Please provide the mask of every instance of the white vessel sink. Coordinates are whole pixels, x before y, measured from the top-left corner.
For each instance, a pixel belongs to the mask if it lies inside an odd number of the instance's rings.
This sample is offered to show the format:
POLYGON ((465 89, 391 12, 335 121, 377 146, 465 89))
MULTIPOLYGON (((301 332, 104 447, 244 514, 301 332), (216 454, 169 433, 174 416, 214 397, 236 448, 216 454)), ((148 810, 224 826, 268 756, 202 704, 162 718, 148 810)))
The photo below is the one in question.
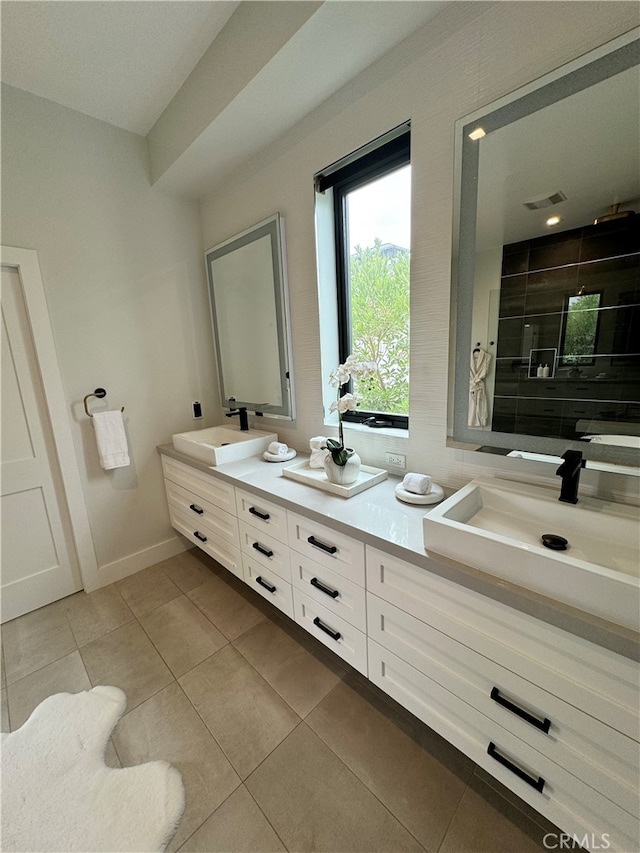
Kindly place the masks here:
POLYGON ((206 463, 211 466, 215 466, 248 458, 263 453, 272 441, 277 441, 277 434, 253 429, 242 431, 237 427, 216 426, 210 428, 173 435, 172 440, 174 448, 178 451, 206 463))
POLYGON ((448 557, 622 625, 638 630, 640 617, 640 508, 585 497, 576 505, 559 502, 560 482, 556 489, 491 478, 479 478, 458 491, 423 518, 424 549, 431 555, 448 557), (568 540, 567 550, 550 550, 541 543, 542 534, 555 534, 568 540))

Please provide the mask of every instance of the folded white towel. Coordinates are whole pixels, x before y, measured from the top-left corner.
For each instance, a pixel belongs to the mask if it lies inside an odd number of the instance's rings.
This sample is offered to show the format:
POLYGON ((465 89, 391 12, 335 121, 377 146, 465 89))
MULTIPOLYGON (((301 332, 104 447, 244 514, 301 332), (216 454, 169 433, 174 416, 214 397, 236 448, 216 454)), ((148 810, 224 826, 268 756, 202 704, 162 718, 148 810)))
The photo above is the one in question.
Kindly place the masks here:
POLYGON ((97 446, 101 467, 106 470, 128 466, 130 462, 122 412, 118 410, 95 412, 92 418, 94 426, 97 446))
POLYGON ((418 473, 411 472, 406 474, 401 485, 402 488, 406 491, 421 495, 428 494, 431 488, 431 478, 430 476, 418 473))
POLYGON ((272 455, 283 456, 289 453, 288 444, 274 441, 269 444, 268 448, 268 452, 272 455))
POLYGON ((311 438, 309 442, 310 449, 313 451, 315 450, 319 450, 326 444, 327 438, 324 436, 317 436, 311 438))
POLYGON ((324 469, 324 462, 330 451, 327 449, 315 449, 311 451, 310 458, 308 463, 310 468, 319 469, 324 469))

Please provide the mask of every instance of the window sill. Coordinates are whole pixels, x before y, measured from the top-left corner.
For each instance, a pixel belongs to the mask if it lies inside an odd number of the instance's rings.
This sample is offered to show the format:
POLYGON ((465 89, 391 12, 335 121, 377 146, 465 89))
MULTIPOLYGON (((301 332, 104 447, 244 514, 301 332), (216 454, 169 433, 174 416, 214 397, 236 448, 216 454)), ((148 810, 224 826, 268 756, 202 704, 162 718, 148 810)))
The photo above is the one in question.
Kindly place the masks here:
MULTIPOLYGON (((369 435, 379 435, 407 440, 409 435, 409 430, 389 427, 373 428, 353 422, 343 422, 343 429, 345 433, 352 431, 369 435)), ((325 426, 336 428, 336 423, 325 423, 325 426)))

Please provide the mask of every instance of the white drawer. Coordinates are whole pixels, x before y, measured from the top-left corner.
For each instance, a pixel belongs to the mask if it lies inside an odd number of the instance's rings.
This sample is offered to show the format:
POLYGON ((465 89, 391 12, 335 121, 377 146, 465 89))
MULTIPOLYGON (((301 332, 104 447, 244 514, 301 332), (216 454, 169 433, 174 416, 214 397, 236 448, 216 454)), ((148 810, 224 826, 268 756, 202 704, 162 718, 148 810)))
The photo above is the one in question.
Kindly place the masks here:
POLYGON ((575 833, 582 839, 587 832, 599 840, 605 832, 610 838, 611 849, 626 853, 637 848, 638 820, 602 795, 463 701, 374 641, 368 640, 369 679, 450 742, 542 814, 569 834, 575 833), (488 753, 490 743, 494 745, 497 754, 516 767, 510 769, 488 753), (516 774, 518 769, 535 782, 544 782, 541 791, 516 774))
POLYGON ((525 678, 637 741, 640 727, 638 715, 638 687, 640 671, 637 663, 606 649, 438 576, 367 546, 367 589, 463 644, 525 678))
POLYGON ((630 812, 635 813, 638 801, 637 786, 639 771, 638 744, 627 737, 520 677, 368 592, 367 601, 369 637, 392 651, 420 671, 582 780, 630 812))
POLYGON ((294 618, 294 610, 291 584, 283 580, 279 575, 255 561, 250 555, 242 553, 243 574, 245 582, 271 603, 292 619, 294 618))
POLYGON ((234 517, 219 510, 220 516, 213 525, 194 524, 191 518, 170 507, 170 515, 172 526, 192 542, 241 579, 243 578, 237 526, 237 521, 234 517))
POLYGON ((289 512, 288 517, 289 543, 292 548, 322 565, 346 577, 361 586, 365 586, 364 553, 364 544, 348 536, 337 532, 326 526, 289 512))
POLYGON ((291 572, 289 554, 289 548, 280 541, 267 534, 266 531, 260 530, 242 521, 239 521, 240 540, 242 551, 251 557, 253 561, 258 563, 268 569, 276 572, 284 580, 291 582, 291 572))
POLYGON ((231 515, 214 504, 165 478, 165 489, 170 510, 176 510, 191 520, 194 525, 211 525, 215 526, 216 520, 222 514, 231 515))
POLYGON ((291 570, 294 587, 304 593, 310 598, 322 605, 329 611, 345 619, 361 631, 366 633, 366 607, 365 590, 345 577, 297 552, 292 550, 290 554, 291 560, 291 570))
POLYGON ((294 588, 294 603, 295 621, 361 673, 367 676, 367 651, 366 634, 354 627, 353 625, 294 588))
POLYGON ((270 535, 287 545, 287 531, 286 510, 282 507, 240 489, 236 489, 236 504, 238 518, 260 529, 265 529, 270 535))
POLYGON ((162 460, 163 469, 165 478, 191 492, 196 496, 236 516, 234 487, 219 479, 208 475, 180 462, 163 455, 162 460))

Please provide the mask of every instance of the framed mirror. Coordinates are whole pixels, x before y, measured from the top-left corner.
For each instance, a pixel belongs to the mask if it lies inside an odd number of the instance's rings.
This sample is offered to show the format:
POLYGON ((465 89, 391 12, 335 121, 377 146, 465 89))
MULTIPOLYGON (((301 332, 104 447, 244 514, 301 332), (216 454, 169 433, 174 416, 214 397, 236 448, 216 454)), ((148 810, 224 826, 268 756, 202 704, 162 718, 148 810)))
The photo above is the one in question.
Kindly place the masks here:
POLYGON ((452 313, 454 342, 453 440, 492 452, 515 450, 559 456, 569 447, 582 450, 587 459, 636 466, 640 462, 640 33, 637 29, 456 123, 456 169, 452 313))
POLYGON ((283 220, 278 213, 204 253, 205 255, 222 406, 229 408, 244 406, 250 411, 270 417, 294 419, 294 406, 292 389, 287 288, 286 282, 283 220))

